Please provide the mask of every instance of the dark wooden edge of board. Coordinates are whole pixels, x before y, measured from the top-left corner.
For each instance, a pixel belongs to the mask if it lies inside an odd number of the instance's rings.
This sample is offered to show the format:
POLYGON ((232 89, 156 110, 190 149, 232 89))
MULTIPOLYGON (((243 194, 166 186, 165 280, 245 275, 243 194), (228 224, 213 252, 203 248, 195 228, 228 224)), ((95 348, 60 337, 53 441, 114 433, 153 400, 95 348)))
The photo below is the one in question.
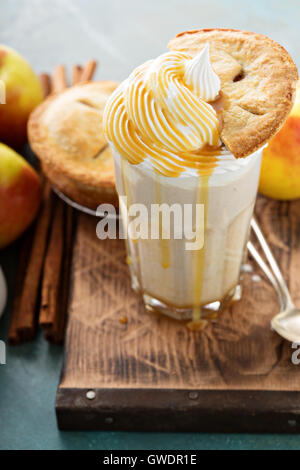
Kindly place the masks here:
POLYGON ((122 430, 133 431, 228 432, 259 432, 300 433, 300 392, 280 391, 212 390, 168 390, 146 389, 93 389, 89 399, 86 394, 92 389, 59 388, 57 393, 56 402, 56 411, 58 426, 60 430, 122 430))

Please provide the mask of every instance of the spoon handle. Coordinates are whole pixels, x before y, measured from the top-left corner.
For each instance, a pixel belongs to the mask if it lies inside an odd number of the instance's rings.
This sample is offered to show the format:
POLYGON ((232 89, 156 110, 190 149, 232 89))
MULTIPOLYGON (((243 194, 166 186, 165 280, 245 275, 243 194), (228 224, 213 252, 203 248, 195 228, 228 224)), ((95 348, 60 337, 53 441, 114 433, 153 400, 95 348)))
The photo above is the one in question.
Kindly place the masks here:
POLYGON ((285 307, 289 306, 294 307, 289 291, 280 269, 270 248, 254 216, 251 221, 251 226, 260 244, 269 263, 284 298, 286 304, 285 307))
POLYGON ((286 303, 281 289, 276 279, 267 265, 251 241, 248 241, 247 246, 248 249, 250 253, 267 277, 273 286, 278 296, 279 303, 280 307, 280 310, 284 310, 285 306, 286 303))

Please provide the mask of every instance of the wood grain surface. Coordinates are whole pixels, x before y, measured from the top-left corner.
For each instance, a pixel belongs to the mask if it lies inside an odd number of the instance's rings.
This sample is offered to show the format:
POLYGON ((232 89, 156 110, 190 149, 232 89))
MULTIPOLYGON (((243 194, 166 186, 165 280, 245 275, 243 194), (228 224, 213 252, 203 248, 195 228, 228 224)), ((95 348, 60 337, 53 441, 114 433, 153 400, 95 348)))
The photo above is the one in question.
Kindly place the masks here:
MULTIPOLYGON (((147 390, 153 400, 153 411, 158 406, 162 415, 169 417, 172 430, 172 417, 180 407, 176 407, 166 414, 166 398, 165 393, 177 391, 205 393, 209 395, 210 410, 219 409, 220 399, 230 404, 234 402, 234 410, 241 412, 252 399, 256 402, 262 416, 269 413, 281 430, 286 430, 277 414, 282 415, 283 408, 289 413, 300 409, 300 371, 300 367, 291 363, 292 347, 270 329, 270 319, 279 309, 275 292, 262 273, 252 260, 253 272, 243 274, 243 298, 224 312, 219 320, 210 324, 203 332, 191 332, 182 323, 147 313, 139 296, 131 290, 128 268, 125 261, 125 246, 122 240, 98 240, 96 236, 96 219, 79 213, 72 269, 72 282, 64 366, 57 396, 58 425, 63 428, 89 427, 84 417, 85 401, 75 399, 89 389, 102 390, 107 401, 111 395, 112 403, 110 413, 114 410, 112 396, 123 390, 124 408, 129 402, 132 410, 142 409, 147 390), (79 405, 81 418, 69 421, 70 413, 78 411, 79 405), (278 392, 286 392, 286 403, 281 403, 278 392), (258 274, 260 279, 253 280, 253 274, 258 274)), ((256 206, 256 215, 271 246, 287 281, 296 304, 300 307, 300 202, 280 203, 259 196, 256 206)), ((144 429, 160 429, 158 419, 153 418, 144 429)), ((95 419, 92 428, 105 428, 106 424, 95 419)), ((130 428, 128 417, 128 426, 111 424, 111 429, 130 428)), ((257 422, 253 430, 264 430, 264 426, 257 422)), ((203 429, 203 424, 198 426, 194 423, 188 429, 203 429)), ((236 430, 252 430, 251 426, 241 429, 238 420, 236 430)), ((265 430, 275 430, 272 420, 265 430)), ((208 419, 205 429, 212 429, 208 419)), ((87 409, 91 412, 91 403, 86 403, 87 409)), ((185 410, 183 401, 180 408, 185 410)), ((98 403, 98 413, 102 405, 98 403)))

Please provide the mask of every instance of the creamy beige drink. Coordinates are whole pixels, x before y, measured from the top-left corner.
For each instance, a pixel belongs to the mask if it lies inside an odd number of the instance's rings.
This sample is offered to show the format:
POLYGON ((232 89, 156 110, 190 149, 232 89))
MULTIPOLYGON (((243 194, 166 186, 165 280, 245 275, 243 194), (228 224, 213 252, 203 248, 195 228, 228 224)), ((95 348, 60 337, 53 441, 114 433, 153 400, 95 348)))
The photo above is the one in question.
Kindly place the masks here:
POLYGON ((195 175, 182 175, 177 178, 168 178, 156 174, 145 164, 135 166, 123 161, 119 155, 115 155, 117 188, 119 195, 126 196, 127 200, 120 198, 120 204, 123 220, 128 220, 128 206, 141 202, 151 214, 151 205, 162 201, 170 206, 180 204, 183 213, 185 204, 203 203, 206 214, 204 244, 201 250, 186 250, 187 239, 140 239, 131 232, 128 239, 128 260, 134 287, 145 295, 147 305, 178 318, 190 318, 195 309, 217 302, 209 308, 216 310, 233 295, 237 286, 256 194, 260 167, 261 150, 245 159, 237 160, 230 154, 220 157, 220 165, 209 178, 205 200, 199 196, 199 177, 195 175), (157 191, 158 183, 160 187, 160 195, 157 191))
POLYGON ((208 46, 193 58, 178 52, 169 52, 139 67, 116 91, 108 103, 104 118, 104 124, 108 140, 112 143, 115 153, 116 178, 123 221, 128 228, 127 251, 133 287, 143 294, 147 308, 182 319, 192 319, 197 323, 209 310, 218 311, 233 296, 237 285, 256 195, 261 155, 260 151, 244 159, 237 160, 221 146, 219 135, 219 122, 215 104, 220 100, 220 81, 210 65, 208 46), (204 233, 204 243, 196 249, 191 248, 191 239, 184 235, 177 239, 179 219, 175 223, 170 237, 166 236, 164 223, 159 219, 158 237, 137 237, 135 230, 130 227, 129 208, 138 203, 147 208, 140 220, 147 217, 145 223, 150 230, 153 204, 175 206, 184 214, 187 207, 192 207, 192 222, 182 217, 181 224, 190 224, 192 231, 204 233), (201 205, 205 208, 200 226, 196 221, 196 209, 201 205))

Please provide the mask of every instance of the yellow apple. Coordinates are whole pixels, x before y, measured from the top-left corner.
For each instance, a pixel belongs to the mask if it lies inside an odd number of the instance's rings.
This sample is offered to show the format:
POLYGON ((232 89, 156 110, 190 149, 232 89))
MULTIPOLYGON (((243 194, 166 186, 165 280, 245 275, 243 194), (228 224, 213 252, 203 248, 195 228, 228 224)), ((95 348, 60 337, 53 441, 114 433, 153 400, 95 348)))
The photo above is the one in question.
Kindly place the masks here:
POLYGON ((21 57, 17 52, 10 48, 0 44, 0 79, 1 91, 5 90, 6 99, 4 104, 0 104, 0 141, 5 143, 15 148, 22 146, 27 141, 26 132, 27 121, 30 113, 43 99, 42 89, 40 81, 26 60, 21 57))
POLYGON ((0 144, 0 249, 6 246, 20 236, 33 220, 37 213, 41 199, 41 184, 39 176, 36 172, 26 161, 26 160, 13 150, 4 144, 0 144))
POLYGON ((298 83, 295 103, 290 114, 281 130, 271 139, 268 145, 263 151, 263 155, 261 173, 260 177, 259 190, 263 195, 280 200, 288 200, 300 198, 300 83, 298 83))

